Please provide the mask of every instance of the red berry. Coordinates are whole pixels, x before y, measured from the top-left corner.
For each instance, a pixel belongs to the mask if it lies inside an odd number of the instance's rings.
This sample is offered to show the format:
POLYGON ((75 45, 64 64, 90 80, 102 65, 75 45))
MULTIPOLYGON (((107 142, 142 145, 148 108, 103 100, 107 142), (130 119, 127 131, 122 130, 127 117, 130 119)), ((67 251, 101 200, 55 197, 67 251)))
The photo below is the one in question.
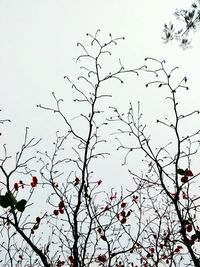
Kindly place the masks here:
POLYGON ((55 216, 58 216, 59 212, 58 210, 54 210, 53 213, 55 216))
POLYGON ((193 176, 193 174, 191 170, 186 170, 185 175, 188 176, 193 176))
POLYGON ((64 265, 65 261, 61 261, 59 259, 56 265, 58 267, 60 267, 64 265))
POLYGON ((127 220, 125 217, 119 221, 123 224, 125 224, 127 220))
POLYGON ((120 214, 121 216, 125 217, 126 215, 125 211, 121 211, 120 214))
POLYGON ((102 231, 103 230, 99 227, 97 230, 98 233, 100 234, 102 231))
POLYGON ((75 179, 75 185, 78 185, 80 181, 80 180, 77 176, 75 179))
POLYGON ((39 183, 38 182, 38 180, 36 176, 33 176, 32 178, 32 182, 35 184, 39 183))
POLYGON ((68 258, 71 264, 72 263, 73 264, 74 263, 74 259, 73 256, 69 256, 68 258))
POLYGON ((189 224, 186 229, 187 232, 191 232, 192 230, 192 226, 193 225, 189 224))
POLYGON ((36 184, 32 182, 31 183, 31 187, 36 187, 37 184, 36 184))
POLYGON ((184 192, 182 192, 182 198, 184 199, 188 199, 188 195, 184 192))
POLYGON ((15 183, 14 186, 14 188, 17 192, 18 190, 18 183, 15 183))
POLYGON ((107 259, 106 255, 99 255, 97 258, 98 261, 102 262, 106 262, 107 260, 107 259))
POLYGON ((174 252, 179 253, 182 248, 183 247, 178 245, 175 249, 174 252))
POLYGON ((127 204, 126 202, 122 202, 121 204, 121 208, 125 208, 127 204))
POLYGON ((188 176, 185 176, 181 177, 181 182, 184 183, 188 182, 188 176))
POLYGON ((155 249, 154 248, 150 248, 150 252, 153 253, 155 252, 155 249))
POLYGON ((102 180, 98 180, 97 183, 98 187, 102 182, 102 180))
POLYGON ((60 200, 59 207, 60 210, 64 208, 64 203, 65 202, 61 201, 60 200))

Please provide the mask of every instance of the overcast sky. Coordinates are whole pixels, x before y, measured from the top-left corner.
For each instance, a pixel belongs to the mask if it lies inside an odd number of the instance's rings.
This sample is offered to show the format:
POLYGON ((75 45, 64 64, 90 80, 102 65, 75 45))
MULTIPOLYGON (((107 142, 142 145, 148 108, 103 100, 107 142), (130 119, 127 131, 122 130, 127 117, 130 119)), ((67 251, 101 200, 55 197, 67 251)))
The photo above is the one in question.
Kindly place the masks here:
MULTIPOLYGON (((12 124, 6 127, 6 133, 1 142, 9 142, 10 148, 21 143, 25 126, 30 126, 32 135, 52 138, 59 126, 52 123, 52 115, 37 109, 35 105, 40 104, 52 105, 51 91, 55 91, 60 97, 71 98, 71 96, 67 91, 67 85, 63 77, 67 75, 75 77, 77 69, 73 58, 77 56, 80 51, 75 45, 79 41, 87 44, 86 32, 94 34, 99 28, 104 39, 110 33, 117 37, 123 36, 127 39, 118 47, 117 58, 121 58, 128 66, 137 67, 141 66, 145 57, 150 56, 161 60, 165 59, 168 63, 169 68, 179 65, 181 76, 187 75, 192 89, 186 98, 185 107, 193 105, 197 108, 199 101, 199 84, 200 80, 199 71, 200 54, 199 49, 200 39, 197 33, 193 42, 193 48, 183 51, 176 43, 164 44, 161 40, 163 24, 173 19, 173 13, 177 7, 183 7, 191 1, 175 0, 145 0, 141 1, 135 0, 35 0, 0 0, 0 32, 1 36, 0 49, 0 81, 1 101, 0 106, 3 110, 1 117, 12 119, 12 124)), ((122 90, 117 91, 113 99, 123 107, 127 109, 127 101, 142 101, 144 113, 155 115, 159 110, 155 91, 148 92, 142 84, 142 80, 134 78, 125 85, 122 90)))

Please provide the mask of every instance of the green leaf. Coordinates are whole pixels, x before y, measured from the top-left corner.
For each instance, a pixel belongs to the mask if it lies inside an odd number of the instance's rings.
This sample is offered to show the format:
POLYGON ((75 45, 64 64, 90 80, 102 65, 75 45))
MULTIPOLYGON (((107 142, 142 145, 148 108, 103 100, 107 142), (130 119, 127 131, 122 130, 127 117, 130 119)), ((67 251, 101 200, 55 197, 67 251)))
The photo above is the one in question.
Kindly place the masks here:
POLYGON ((6 195, 0 196, 0 206, 4 208, 6 208, 10 206, 11 204, 10 198, 9 197, 7 192, 6 195))
POLYGON ((18 202, 17 203, 15 207, 18 211, 22 212, 26 209, 25 208, 27 201, 24 199, 23 199, 18 202))
POLYGON ((180 175, 185 175, 186 171, 182 169, 177 169, 177 173, 180 175))
POLYGON ((0 197, 0 206, 4 208, 8 208, 10 206, 14 206, 17 202, 15 198, 11 192, 7 192, 5 195, 1 196, 0 197))
POLYGON ((17 201, 13 194, 10 192, 9 195, 10 200, 13 205, 16 205, 17 203, 17 201))

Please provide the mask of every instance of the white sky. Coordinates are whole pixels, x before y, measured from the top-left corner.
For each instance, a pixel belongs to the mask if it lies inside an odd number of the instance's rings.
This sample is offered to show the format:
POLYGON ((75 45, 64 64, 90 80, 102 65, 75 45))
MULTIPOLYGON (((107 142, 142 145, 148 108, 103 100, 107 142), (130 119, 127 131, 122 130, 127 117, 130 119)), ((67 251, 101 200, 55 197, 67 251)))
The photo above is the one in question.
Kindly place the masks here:
MULTIPOLYGON (((1 117, 12 119, 12 124, 5 126, 6 133, 3 132, 2 143, 6 142, 10 144, 10 149, 21 144, 25 126, 30 126, 30 133, 38 137, 53 138, 56 131, 59 127, 52 115, 37 109, 36 104, 52 105, 51 91, 56 91, 58 96, 70 99, 71 95, 67 92, 68 88, 63 76, 67 75, 75 77, 77 69, 73 57, 77 56, 80 50, 75 46, 78 41, 87 43, 86 32, 93 34, 100 28, 103 37, 110 33, 117 37, 125 36, 126 40, 118 47, 116 58, 121 58, 128 66, 137 67, 141 66, 145 57, 150 56, 159 59, 166 59, 169 67, 180 66, 180 76, 187 75, 191 89, 185 102, 185 109, 192 105, 198 108, 199 100, 199 67, 200 57, 199 50, 200 38, 196 34, 192 49, 184 51, 175 43, 164 45, 161 39, 163 24, 173 19, 172 15, 176 7, 181 7, 190 1, 174 0, 145 0, 141 1, 135 0, 39 0, 0 0, 0 32, 1 36, 0 49, 0 82, 1 102, 0 106, 3 110, 1 117)), ((115 91, 114 100, 126 109, 127 102, 141 100, 143 113, 156 115, 160 111, 159 100, 155 91, 146 91, 142 79, 133 78, 120 90, 115 91)), ((70 114, 71 107, 66 111, 70 114)), ((80 111, 76 109, 78 115, 80 111)))
MULTIPOLYGON (((200 80, 199 69, 200 55, 199 51, 200 43, 200 34, 196 34, 192 44, 192 48, 184 51, 175 43, 163 44, 161 37, 164 24, 170 21, 176 8, 190 5, 192 1, 184 0, 83 0, 0 0, 0 108, 4 111, 0 113, 0 118, 10 118, 12 123, 1 126, 0 148, 6 142, 11 155, 21 146, 26 126, 30 126, 30 135, 44 138, 41 149, 46 150, 50 149, 57 129, 64 129, 59 118, 37 108, 36 104, 53 105, 53 100, 50 92, 55 91, 57 95, 64 98, 66 104, 65 109, 69 117, 72 113, 77 115, 82 111, 76 106, 73 111, 70 101, 72 97, 70 89, 63 77, 66 75, 75 78, 78 69, 73 58, 81 52, 76 46, 77 42, 89 43, 86 37, 87 32, 94 34, 97 29, 101 30, 102 39, 110 33, 117 37, 123 36, 127 38, 114 50, 113 58, 120 58, 126 66, 136 68, 144 64, 144 58, 148 56, 166 60, 169 68, 180 66, 180 77, 187 75, 190 87, 190 91, 183 94, 184 98, 180 100, 185 110, 199 108, 200 92, 199 88, 200 80)), ((135 104, 140 100, 146 121, 151 126, 149 132, 153 131, 155 135, 155 140, 159 140, 157 131, 152 127, 158 116, 162 116, 168 105, 163 101, 166 94, 157 88, 145 88, 145 81, 141 74, 141 78, 133 77, 127 79, 125 85, 121 86, 116 83, 109 83, 108 89, 113 93, 112 105, 120 106, 121 110, 127 111, 127 103, 131 101, 135 104)), ((126 168, 119 169, 122 159, 120 154, 113 150, 114 157, 103 162, 98 160, 98 179, 102 179, 107 187, 122 185, 131 188, 132 182, 126 168)), ((129 161, 129 165, 133 170, 142 171, 141 159, 136 156, 129 161)), ((36 205, 42 207, 46 205, 44 198, 43 190, 40 197, 36 196, 36 205)), ((199 126, 197 121, 191 120, 188 125, 199 126)), ((167 140, 167 133, 162 132, 161 141, 165 134, 167 140)), ((195 166, 199 167, 198 157, 195 166)))

